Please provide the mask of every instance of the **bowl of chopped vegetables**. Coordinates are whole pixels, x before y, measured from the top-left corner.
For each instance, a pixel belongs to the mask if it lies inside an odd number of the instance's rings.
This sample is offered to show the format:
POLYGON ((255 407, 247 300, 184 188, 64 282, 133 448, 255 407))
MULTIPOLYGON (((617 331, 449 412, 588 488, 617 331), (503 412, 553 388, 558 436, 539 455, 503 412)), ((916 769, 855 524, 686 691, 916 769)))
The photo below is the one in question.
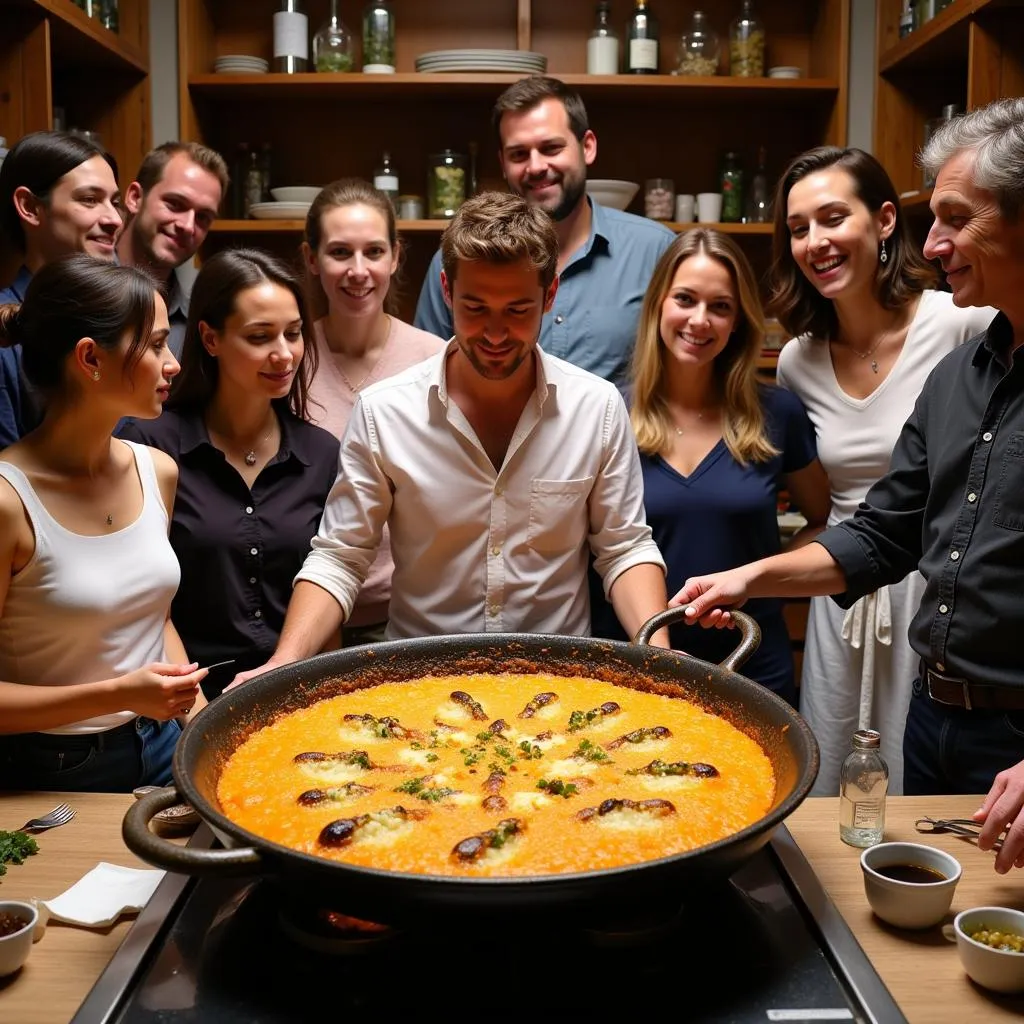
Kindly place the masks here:
POLYGON ((980 907, 963 911, 956 916, 953 927, 959 955, 966 972, 977 984, 996 992, 1011 993, 1024 991, 1024 911, 1002 907, 980 907))
POLYGON ((18 970, 26 961, 32 946, 34 929, 38 920, 38 910, 31 904, 19 901, 0 901, 0 977, 11 974, 18 970))

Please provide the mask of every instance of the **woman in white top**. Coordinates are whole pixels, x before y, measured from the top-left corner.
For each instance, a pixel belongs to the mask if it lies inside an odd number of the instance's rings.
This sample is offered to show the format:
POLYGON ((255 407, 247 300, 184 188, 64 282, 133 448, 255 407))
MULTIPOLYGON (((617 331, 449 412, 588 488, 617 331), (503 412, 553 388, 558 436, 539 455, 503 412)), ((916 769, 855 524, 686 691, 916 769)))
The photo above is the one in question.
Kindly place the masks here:
POLYGON ((144 446, 113 439, 113 429, 124 416, 154 418, 160 412, 178 365, 166 344, 169 328, 166 308, 153 282, 137 269, 109 265, 86 255, 73 255, 46 265, 33 277, 21 306, 0 306, 0 344, 21 343, 23 372, 46 406, 40 426, 0 454, 0 788, 117 791, 170 781, 170 759, 180 728, 175 719, 202 702, 198 686, 206 671, 188 663, 168 614, 180 573, 166 534, 178 471, 169 457, 144 446))
MULTIPOLYGON (((439 352, 446 342, 395 317, 394 283, 402 259, 393 209, 388 196, 361 179, 344 179, 331 183, 320 192, 308 212, 303 247, 311 309, 316 317, 312 330, 318 354, 318 368, 310 387, 310 420, 342 439, 360 391, 374 382, 390 377, 439 352)), ((378 553, 343 631, 343 645, 383 640, 387 620, 393 564, 386 529, 378 553)))
MULTIPOLYGON (((894 443, 931 369, 949 352, 985 328, 996 312, 988 308, 957 308, 948 293, 934 291, 935 274, 907 230, 896 190, 881 164, 863 150, 820 147, 798 156, 782 174, 776 198, 770 310, 795 339, 780 352, 777 380, 800 396, 816 429, 819 457, 831 481, 832 501, 829 526, 851 516, 872 485, 887 472, 894 443)), ((828 598, 812 598, 803 663, 800 705, 821 746, 821 768, 813 793, 832 796, 839 791, 839 770, 857 728, 877 728, 890 773, 890 792, 902 793, 904 723, 920 663, 907 641, 907 628, 920 602, 924 581, 916 571, 900 583, 866 596, 845 612, 828 598)))

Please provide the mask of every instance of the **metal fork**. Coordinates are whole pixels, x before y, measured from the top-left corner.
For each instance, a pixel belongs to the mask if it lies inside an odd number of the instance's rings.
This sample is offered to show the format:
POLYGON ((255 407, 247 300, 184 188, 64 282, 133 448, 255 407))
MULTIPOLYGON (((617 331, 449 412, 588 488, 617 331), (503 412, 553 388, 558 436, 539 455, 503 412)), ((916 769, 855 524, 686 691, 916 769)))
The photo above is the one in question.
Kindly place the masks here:
POLYGON ((31 819, 22 826, 20 831, 30 831, 37 832, 61 826, 71 821, 75 816, 77 812, 66 803, 62 803, 43 816, 31 819))

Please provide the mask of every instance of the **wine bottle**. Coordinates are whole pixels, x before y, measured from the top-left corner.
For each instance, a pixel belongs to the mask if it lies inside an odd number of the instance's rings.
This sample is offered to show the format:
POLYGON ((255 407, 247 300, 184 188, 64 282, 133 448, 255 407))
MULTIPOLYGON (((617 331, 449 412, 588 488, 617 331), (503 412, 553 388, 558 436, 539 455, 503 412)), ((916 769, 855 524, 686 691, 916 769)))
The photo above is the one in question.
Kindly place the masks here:
POLYGON ((657 23, 651 14, 647 0, 635 0, 635 6, 628 29, 627 72, 638 74, 657 74, 659 65, 658 58, 658 50, 659 36, 657 23))

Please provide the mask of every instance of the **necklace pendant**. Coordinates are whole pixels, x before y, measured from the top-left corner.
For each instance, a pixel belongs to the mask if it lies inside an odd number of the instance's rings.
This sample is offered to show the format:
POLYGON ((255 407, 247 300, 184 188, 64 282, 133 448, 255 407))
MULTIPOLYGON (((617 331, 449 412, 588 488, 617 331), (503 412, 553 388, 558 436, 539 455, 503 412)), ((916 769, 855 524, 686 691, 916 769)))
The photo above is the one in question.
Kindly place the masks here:
POLYGON ((251 466, 256 465, 257 458, 255 450, 251 449, 245 453, 244 458, 246 465, 251 466))
POLYGON ((872 359, 871 364, 871 368, 874 373, 878 374, 878 364, 877 360, 872 359))

